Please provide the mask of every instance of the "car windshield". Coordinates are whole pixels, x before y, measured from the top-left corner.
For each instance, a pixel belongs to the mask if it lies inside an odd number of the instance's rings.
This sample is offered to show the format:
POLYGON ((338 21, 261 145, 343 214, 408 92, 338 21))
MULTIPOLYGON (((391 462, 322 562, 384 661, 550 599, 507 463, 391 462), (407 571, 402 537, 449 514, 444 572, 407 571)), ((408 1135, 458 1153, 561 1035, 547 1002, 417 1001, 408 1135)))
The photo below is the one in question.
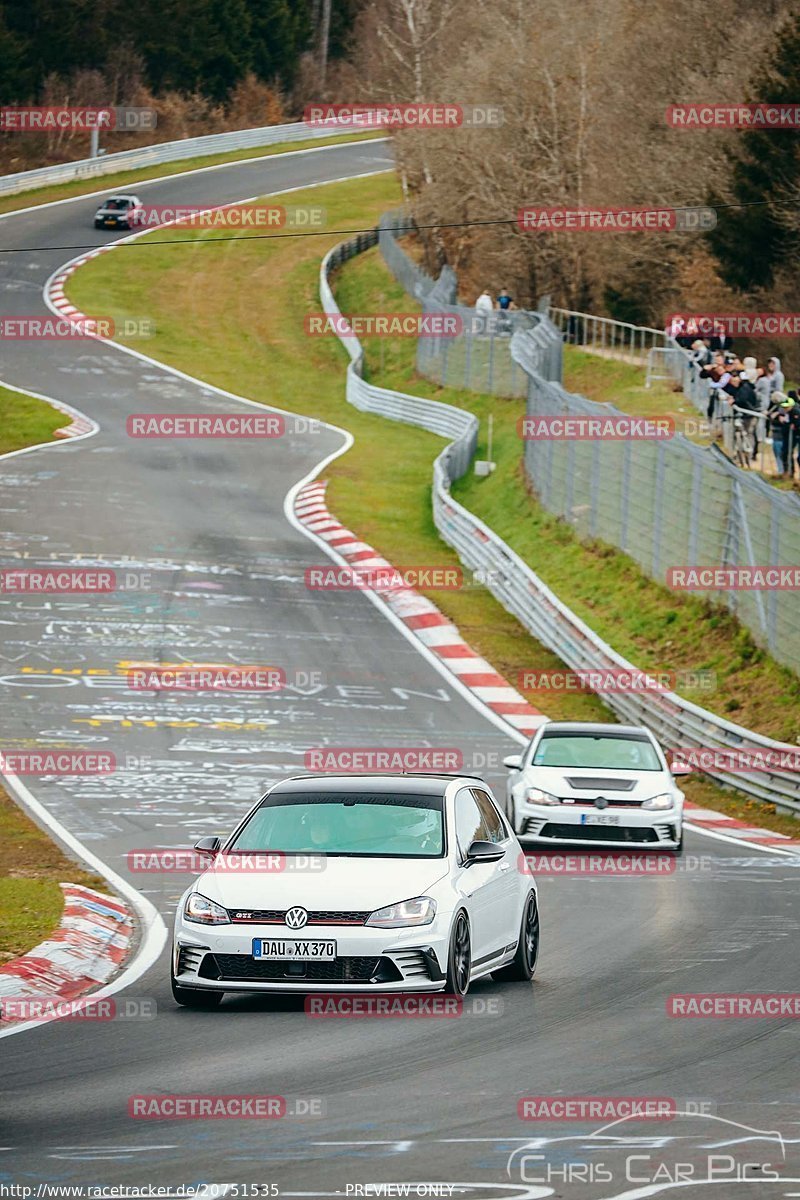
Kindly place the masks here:
POLYGON ((427 795, 353 793, 290 794, 267 796, 225 852, 266 851, 342 856, 408 858, 441 857, 444 853, 443 810, 441 797, 427 795))
POLYGON ((580 734, 553 734, 542 737, 534 754, 532 765, 545 767, 594 768, 614 770, 659 771, 663 769, 652 743, 645 737, 580 734))
POLYGON ((104 207, 111 210, 118 209, 126 209, 130 203, 128 199, 124 198, 116 197, 110 199, 105 203, 104 207))

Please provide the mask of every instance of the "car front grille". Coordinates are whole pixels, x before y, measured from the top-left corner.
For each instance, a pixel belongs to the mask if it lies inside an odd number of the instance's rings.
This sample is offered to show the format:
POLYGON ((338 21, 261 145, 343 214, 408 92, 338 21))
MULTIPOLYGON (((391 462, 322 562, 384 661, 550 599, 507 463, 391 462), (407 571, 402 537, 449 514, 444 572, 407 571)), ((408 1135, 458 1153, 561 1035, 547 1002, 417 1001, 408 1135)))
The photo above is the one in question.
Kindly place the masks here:
POLYGON ((200 977, 225 982, 310 982, 349 983, 392 982, 403 980, 401 973, 392 961, 386 957, 368 956, 338 957, 330 961, 299 962, 291 960, 269 961, 258 960, 247 955, 225 954, 207 954, 199 972, 200 977))
MULTIPOLYGON (((636 800, 604 797, 607 807, 612 808, 640 808, 643 802, 640 800, 636 800)), ((560 798, 562 803, 572 805, 583 807, 597 807, 594 799, 563 798, 560 798)))
POLYGON ((547 822, 540 831, 539 837, 552 839, 594 842, 610 842, 624 844, 650 844, 660 842, 656 830, 649 828, 640 828, 603 825, 578 825, 547 822))
POLYGON ((636 780, 601 777, 565 777, 566 781, 573 790, 592 790, 598 792, 603 792, 607 790, 626 792, 632 790, 636 785, 636 780))
MULTIPOLYGON (((309 910, 307 925, 364 925, 371 914, 371 910, 366 911, 352 910, 309 910)), ((232 923, 275 924, 285 924, 286 910, 267 910, 229 909, 232 923)))

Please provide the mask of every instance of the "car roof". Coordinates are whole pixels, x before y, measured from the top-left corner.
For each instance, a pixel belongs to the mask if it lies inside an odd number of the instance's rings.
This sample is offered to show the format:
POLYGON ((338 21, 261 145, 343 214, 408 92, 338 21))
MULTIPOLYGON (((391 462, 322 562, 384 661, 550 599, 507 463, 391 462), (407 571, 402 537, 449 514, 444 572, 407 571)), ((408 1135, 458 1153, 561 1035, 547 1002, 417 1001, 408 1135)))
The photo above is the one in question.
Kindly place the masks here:
POLYGON ((438 774, 421 772, 402 774, 378 773, 341 774, 337 775, 315 774, 291 777, 276 784, 269 791, 269 795, 306 792, 353 793, 417 794, 443 796, 448 786, 458 779, 463 779, 468 782, 485 783, 480 777, 458 774, 438 774))
POLYGON ((645 726, 623 725, 612 723, 586 722, 563 722, 549 721, 543 727, 543 734, 558 733, 569 733, 595 735, 607 735, 626 736, 633 735, 650 737, 650 732, 645 726))

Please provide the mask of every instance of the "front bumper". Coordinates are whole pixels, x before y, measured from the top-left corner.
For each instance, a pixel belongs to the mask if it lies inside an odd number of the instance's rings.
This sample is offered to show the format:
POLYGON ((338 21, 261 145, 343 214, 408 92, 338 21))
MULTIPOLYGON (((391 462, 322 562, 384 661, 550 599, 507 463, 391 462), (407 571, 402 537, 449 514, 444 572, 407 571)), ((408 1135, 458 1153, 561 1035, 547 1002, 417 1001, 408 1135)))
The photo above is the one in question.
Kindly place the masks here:
POLYGON ((302 994, 312 992, 432 992, 444 990, 449 938, 449 930, 441 931, 441 922, 395 932, 372 928, 315 925, 295 935, 282 926, 253 924, 222 926, 199 926, 179 918, 176 926, 173 950, 173 974, 179 986, 227 992, 294 992, 302 994), (252 958, 252 939, 287 935, 336 941, 336 957, 334 961, 270 962, 252 958))
POLYGON ((584 845, 629 848, 633 846, 654 849, 676 849, 680 841, 683 816, 679 807, 660 810, 611 806, 601 812, 585 805, 548 805, 520 804, 518 808, 518 818, 521 823, 520 840, 541 845, 550 844, 579 846, 584 845), (581 820, 583 816, 613 818, 613 823, 588 823, 581 820))

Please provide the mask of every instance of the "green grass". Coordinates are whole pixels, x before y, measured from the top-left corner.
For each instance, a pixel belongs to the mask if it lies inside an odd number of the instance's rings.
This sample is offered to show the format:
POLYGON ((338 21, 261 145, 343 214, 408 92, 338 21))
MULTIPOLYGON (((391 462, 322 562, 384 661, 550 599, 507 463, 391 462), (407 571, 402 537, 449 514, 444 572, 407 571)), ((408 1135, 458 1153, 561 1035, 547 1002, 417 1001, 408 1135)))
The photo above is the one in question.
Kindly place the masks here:
POLYGON ((61 882, 79 884, 104 892, 108 891, 106 881, 83 870, 64 855, 51 839, 0 789, 0 964, 21 955, 47 937, 58 924, 63 910, 63 895, 59 886, 61 882))
MULTIPOLYGON (((320 310, 317 289, 319 257, 337 238, 245 244, 246 235, 213 248, 194 245, 159 246, 131 261, 122 253, 97 257, 72 277, 67 290, 79 309, 116 315, 145 311, 154 317, 157 331, 146 347, 148 354, 219 387, 347 427, 356 437, 352 450, 329 467, 329 502, 336 516, 395 563, 457 565, 457 558, 439 539, 430 515, 431 462, 444 443, 436 436, 351 409, 344 399, 345 353, 334 338, 309 338, 302 327, 305 313, 320 310), (391 504, 387 504, 383 481, 392 477, 391 504)), ((457 487, 458 496, 512 541, 557 593, 622 651, 644 666, 720 668, 725 702, 737 706, 736 720, 759 714, 779 737, 796 730, 800 683, 756 650, 727 614, 712 612, 693 598, 676 597, 644 577, 632 561, 606 547, 583 547, 568 528, 540 511, 525 489, 515 428, 523 403, 446 390, 414 377, 412 339, 365 341, 370 376, 384 384, 471 408, 483 422, 491 411, 495 416, 497 473, 483 483, 470 477, 457 487)), ((526 633, 483 587, 470 583, 459 591, 426 591, 476 648, 515 684, 518 671, 558 669, 560 661, 526 633)), ((396 180, 383 176, 298 193, 298 203, 323 199, 332 225, 366 226, 399 200, 396 180)), ((408 311, 411 304, 373 250, 348 264, 335 282, 342 311, 408 311)), ((546 711, 553 718, 604 719, 609 713, 595 694, 549 696, 546 711)), ((703 793, 700 803, 744 803, 696 780, 703 793)), ((180 241, 201 242, 205 234, 185 229, 180 241)), ((760 808, 765 820, 787 821, 760 808)))
MULTIPOLYGON (((637 365, 590 353, 572 346, 564 345, 563 382, 567 390, 581 394, 596 402, 612 404, 623 412, 644 417, 671 416, 675 420, 677 432, 685 433, 687 419, 697 422, 700 415, 692 402, 682 392, 663 381, 654 381, 650 388, 645 387, 646 371, 637 365)), ((691 440, 707 443, 709 439, 700 436, 689 426, 691 440)))
POLYGON ((346 133, 338 136, 261 147, 193 158, 105 175, 96 175, 86 178, 29 190, 0 198, 0 214, 99 191, 112 192, 122 187, 220 164, 270 156, 287 152, 354 141, 375 140, 375 133, 353 134, 346 133))
POLYGON ((0 454, 53 440, 54 430, 70 425, 70 417, 55 409, 45 402, 27 394, 0 387, 0 454))

